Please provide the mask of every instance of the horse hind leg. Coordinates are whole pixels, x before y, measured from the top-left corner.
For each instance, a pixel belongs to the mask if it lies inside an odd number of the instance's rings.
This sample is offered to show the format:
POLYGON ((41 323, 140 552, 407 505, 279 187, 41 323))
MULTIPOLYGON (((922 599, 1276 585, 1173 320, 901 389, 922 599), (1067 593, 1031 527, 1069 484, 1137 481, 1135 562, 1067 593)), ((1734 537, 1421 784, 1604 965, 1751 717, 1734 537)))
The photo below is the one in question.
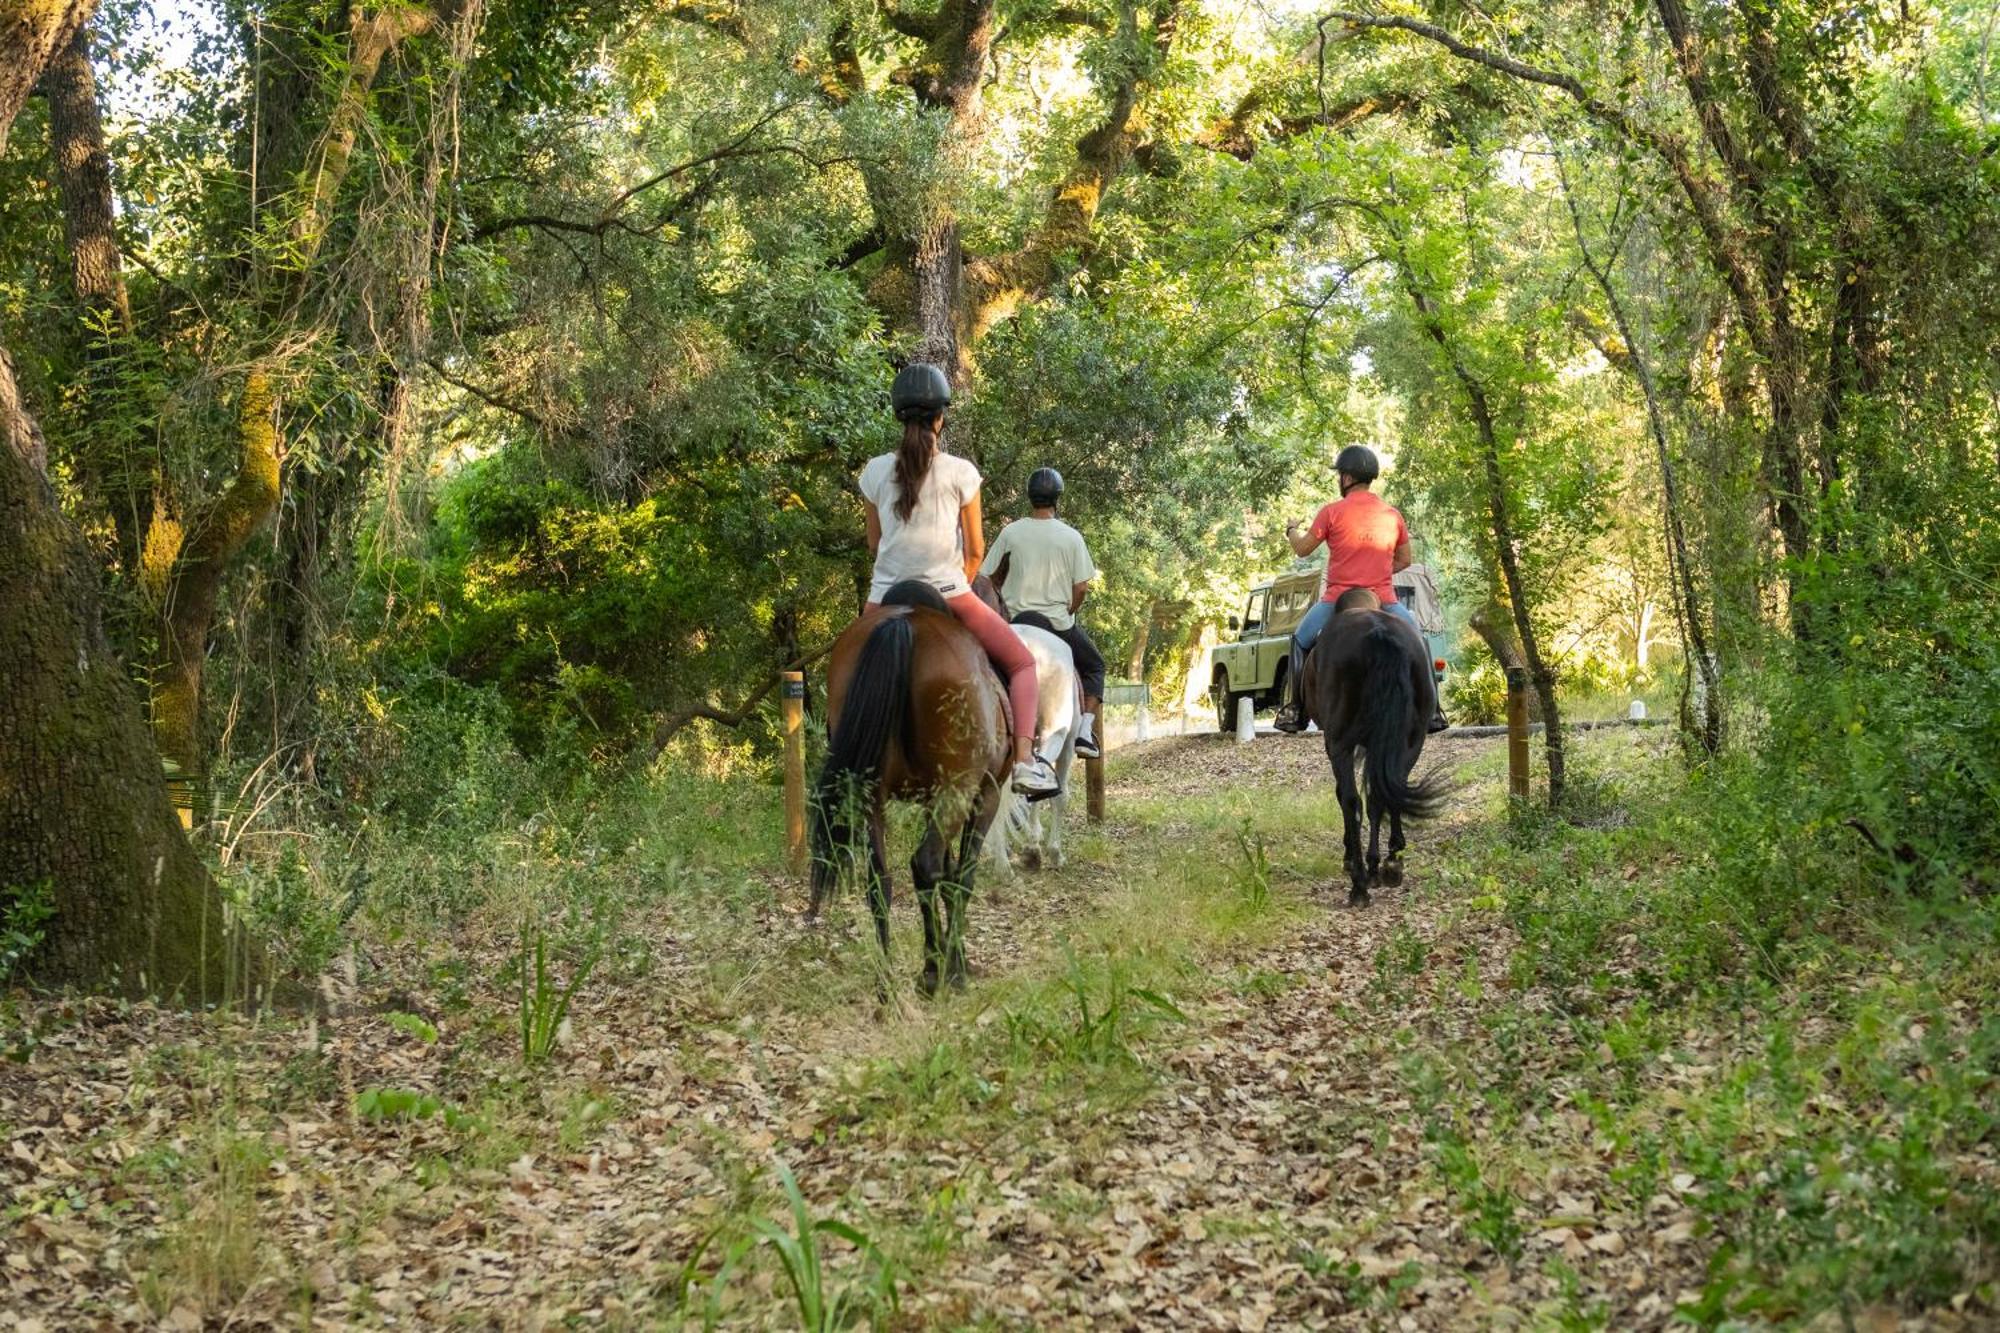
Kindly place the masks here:
POLYGON ((948 864, 943 837, 934 818, 927 820, 924 837, 910 863, 922 921, 924 940, 924 966, 917 980, 921 993, 928 997, 936 994, 942 978, 946 947, 944 928, 938 909, 938 890, 948 864))
POLYGON ((1386 885, 1388 881, 1383 876, 1384 867, 1380 854, 1381 828, 1384 820, 1386 801, 1381 792, 1372 790, 1368 793, 1367 810, 1370 829, 1367 856, 1367 871, 1371 886, 1386 885))
POLYGON ((1403 882, 1404 870, 1402 857, 1406 844, 1402 827, 1402 817, 1400 812, 1392 808, 1389 813, 1390 833, 1388 853, 1379 870, 1379 882, 1386 887, 1400 887, 1403 882))
POLYGON ((946 864, 943 888, 946 898, 946 939, 945 982, 956 990, 963 991, 968 983, 969 968, 966 945, 967 906, 972 893, 982 844, 996 818, 1004 816, 1006 792, 991 778, 983 782, 973 807, 966 812, 959 834, 956 859, 946 864))
POLYGON ((1367 871, 1362 855, 1360 842, 1361 800, 1356 781, 1354 753, 1352 749, 1337 749, 1329 745, 1329 757, 1333 767, 1337 796, 1342 813, 1344 865, 1351 882, 1349 902, 1353 906, 1366 906, 1369 902, 1367 871))

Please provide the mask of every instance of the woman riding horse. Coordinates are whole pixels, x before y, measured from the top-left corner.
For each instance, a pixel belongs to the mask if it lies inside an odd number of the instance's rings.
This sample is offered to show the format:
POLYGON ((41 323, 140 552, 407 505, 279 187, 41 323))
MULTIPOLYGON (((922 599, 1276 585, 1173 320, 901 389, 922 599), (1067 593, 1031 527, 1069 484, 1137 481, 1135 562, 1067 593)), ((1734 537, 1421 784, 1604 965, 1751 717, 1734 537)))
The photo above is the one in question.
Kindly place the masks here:
POLYGON ((1056 778, 1048 763, 1031 748, 1039 696, 1033 659, 1003 618, 973 594, 971 587, 985 553, 980 496, 981 476, 971 461, 941 451, 941 434, 951 395, 949 382, 939 367, 919 361, 899 370, 891 389, 893 414, 905 425, 900 449, 871 459, 860 474, 859 487, 865 502, 868 546, 876 561, 867 610, 879 608, 883 594, 899 580, 915 579, 934 587, 952 615, 972 632, 1006 678, 1013 716, 1014 788, 1028 795, 1045 796, 1057 790, 1056 778))
POLYGON ((1039 705, 1035 661, 1013 628, 970 591, 983 548, 976 468, 938 448, 950 386, 938 368, 917 363, 899 372, 892 390, 892 405, 905 426, 901 449, 870 461, 860 476, 876 573, 863 615, 834 643, 828 675, 829 750, 814 793, 812 901, 808 916, 815 916, 844 865, 860 861, 866 831, 867 897, 885 958, 889 949, 889 896, 884 840, 884 803, 891 798, 924 803, 925 836, 911 862, 925 933, 924 992, 966 984, 964 912, 982 839, 995 818, 1006 781, 1028 796, 1055 792, 1056 774, 1031 748, 1039 705), (1005 693, 988 655, 1009 675, 1005 693))

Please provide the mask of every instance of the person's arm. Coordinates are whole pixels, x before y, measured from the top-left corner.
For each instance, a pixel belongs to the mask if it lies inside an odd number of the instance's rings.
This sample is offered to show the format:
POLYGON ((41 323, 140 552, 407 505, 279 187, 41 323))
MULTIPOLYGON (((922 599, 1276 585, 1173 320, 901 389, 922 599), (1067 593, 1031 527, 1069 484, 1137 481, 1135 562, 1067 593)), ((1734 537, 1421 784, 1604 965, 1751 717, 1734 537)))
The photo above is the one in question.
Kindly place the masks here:
POLYGON ((1412 546, 1407 534, 1395 548, 1392 557, 1392 572, 1400 572, 1408 568, 1413 563, 1412 546))
POLYGON ((1098 572, 1079 533, 1075 538, 1072 571, 1073 582, 1069 605, 1069 611, 1072 616, 1080 609, 1087 597, 1090 584, 1098 572))
POLYGON ((992 580, 996 588, 1003 587, 1011 568, 1008 553, 1011 545, 1009 534, 1012 524, 1005 524, 991 547, 986 551, 984 559, 980 566, 980 572, 992 580))
POLYGON ((1291 548, 1298 557, 1308 556, 1318 549, 1324 539, 1319 520, 1317 515, 1309 525, 1293 520, 1287 524, 1286 535, 1291 548))
POLYGON ((961 527, 963 535, 964 572, 968 583, 976 582, 985 553, 981 501, 976 491, 961 509, 961 527))
POLYGON ((871 557, 877 555, 882 537, 882 525, 879 510, 873 501, 864 501, 866 520, 866 544, 871 557))

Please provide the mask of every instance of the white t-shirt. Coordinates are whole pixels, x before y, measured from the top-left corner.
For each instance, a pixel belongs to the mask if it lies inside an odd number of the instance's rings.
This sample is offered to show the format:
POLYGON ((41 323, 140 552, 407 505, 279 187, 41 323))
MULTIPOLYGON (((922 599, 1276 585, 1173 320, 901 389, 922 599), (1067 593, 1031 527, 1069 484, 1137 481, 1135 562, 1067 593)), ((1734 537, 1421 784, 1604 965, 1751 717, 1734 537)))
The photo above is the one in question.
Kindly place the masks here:
POLYGON ((981 571, 991 577, 1004 560, 1011 560, 1002 593, 1012 613, 1036 612, 1046 617, 1057 632, 1069 629, 1074 621, 1070 608, 1074 585, 1095 578, 1096 571, 1081 534, 1061 519, 1029 517, 1007 524, 988 551, 981 571))
POLYGON ((909 519, 898 518, 895 507, 899 492, 895 476, 896 454, 885 454, 870 460, 859 475, 859 491, 878 511, 882 529, 869 597, 876 601, 896 582, 909 578, 924 580, 948 598, 970 592, 963 565, 962 509, 980 493, 981 475, 970 461, 941 451, 934 455, 909 519))

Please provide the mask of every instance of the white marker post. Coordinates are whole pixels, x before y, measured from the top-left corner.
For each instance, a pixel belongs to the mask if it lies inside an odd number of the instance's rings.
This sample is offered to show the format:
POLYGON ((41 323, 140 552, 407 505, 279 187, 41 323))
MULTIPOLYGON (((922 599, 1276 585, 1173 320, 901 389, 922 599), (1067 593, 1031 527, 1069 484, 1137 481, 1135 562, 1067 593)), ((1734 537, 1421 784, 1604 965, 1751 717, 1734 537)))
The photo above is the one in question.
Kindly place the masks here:
POLYGON ((1239 699, 1237 708, 1236 727, 1236 739, 1239 744, 1252 742, 1256 737, 1254 700, 1246 696, 1239 699))
POLYGON ((1641 722, 1647 719, 1647 707, 1644 701, 1635 699, 1631 701, 1628 717, 1631 722, 1641 722))

